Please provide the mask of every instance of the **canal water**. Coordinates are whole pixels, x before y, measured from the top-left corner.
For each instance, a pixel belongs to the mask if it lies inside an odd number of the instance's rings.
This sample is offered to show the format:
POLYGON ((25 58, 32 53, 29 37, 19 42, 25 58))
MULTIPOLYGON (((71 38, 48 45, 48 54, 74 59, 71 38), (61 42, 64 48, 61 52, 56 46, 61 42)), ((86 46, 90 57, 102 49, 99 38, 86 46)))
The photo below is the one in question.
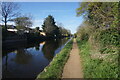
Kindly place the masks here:
POLYGON ((43 71, 46 66, 49 65, 49 64, 52 60, 55 55, 61 51, 61 50, 69 40, 70 39, 65 38, 63 39, 55 40, 57 39, 45 41, 39 42, 29 43, 25 44, 21 44, 14 46, 3 47, 2 60, 2 77, 5 78, 36 78, 39 73, 43 71))

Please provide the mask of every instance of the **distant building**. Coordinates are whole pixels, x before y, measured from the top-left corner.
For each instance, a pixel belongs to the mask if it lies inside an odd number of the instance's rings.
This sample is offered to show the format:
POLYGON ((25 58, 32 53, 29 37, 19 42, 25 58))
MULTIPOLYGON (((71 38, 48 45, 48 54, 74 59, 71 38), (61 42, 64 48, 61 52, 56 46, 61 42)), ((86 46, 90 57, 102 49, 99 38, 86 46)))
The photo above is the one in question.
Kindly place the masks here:
POLYGON ((45 32, 40 32, 40 35, 46 36, 45 32))
POLYGON ((15 28, 17 27, 13 25, 7 25, 7 30, 11 32, 16 32, 17 34, 18 30, 15 28))
POLYGON ((11 25, 7 25, 7 30, 13 32, 20 33, 18 34, 30 33, 34 33, 34 30, 30 28, 27 27, 23 29, 19 29, 19 30, 15 27, 17 26, 11 25))
POLYGON ((12 25, 7 25, 7 29, 16 29, 16 26, 12 25))
POLYGON ((13 32, 17 32, 19 30, 15 29, 6 29, 9 31, 13 32))
POLYGON ((41 35, 46 36, 46 34, 47 33, 43 32, 43 30, 39 30, 40 34, 41 35))
MULTIPOLYGON (((21 34, 28 33, 35 33, 37 31, 34 29, 30 29, 32 28, 27 27, 23 29, 19 29, 19 30, 15 27, 17 26, 11 25, 7 25, 7 29, 9 32, 13 32, 21 34)), ((46 36, 46 33, 41 30, 39 30, 40 34, 41 35, 46 36)), ((4 26, 4 25, 0 25, 1 26, 5 27, 4 26)))

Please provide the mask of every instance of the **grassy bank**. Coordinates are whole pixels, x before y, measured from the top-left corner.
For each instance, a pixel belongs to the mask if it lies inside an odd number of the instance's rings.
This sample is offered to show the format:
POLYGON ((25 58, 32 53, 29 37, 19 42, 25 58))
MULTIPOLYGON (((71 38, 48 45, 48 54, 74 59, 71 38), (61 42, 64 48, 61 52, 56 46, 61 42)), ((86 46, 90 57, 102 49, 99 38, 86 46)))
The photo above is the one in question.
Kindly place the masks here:
MULTIPOLYGON (((77 33, 78 40, 78 44, 80 49, 80 53, 83 59, 84 69, 84 77, 87 78, 119 78, 119 64, 120 46, 120 27, 119 25, 120 19, 118 15, 120 15, 119 11, 117 10, 120 10, 120 3, 118 2, 111 3, 106 3, 102 2, 98 3, 90 2, 92 3, 81 3, 79 8, 77 8, 77 16, 84 16, 84 22, 79 26, 76 35, 77 33), (106 13, 103 13, 104 12, 106 13)), ((112 79, 110 80, 114 80, 116 79, 112 79)))
MULTIPOLYGON (((89 41, 81 40, 77 39, 77 42, 80 50, 80 54, 83 61, 82 63, 83 63, 84 78, 118 78, 118 72, 119 74, 118 67, 118 50, 116 49, 117 50, 113 49, 113 50, 114 52, 110 52, 107 54, 101 54, 101 52, 99 51, 95 51, 95 47, 94 49, 92 49, 93 45, 91 45, 89 41), (112 54, 109 54, 110 53, 112 54)), ((109 49, 108 47, 105 51, 108 51, 109 49)), ((112 51, 112 49, 110 50, 111 51, 112 51)))
POLYGON ((63 69, 66 62, 69 56, 69 54, 72 48, 73 40, 71 40, 71 41, 67 43, 60 53, 55 56, 53 60, 50 64, 50 65, 45 68, 43 72, 40 73, 37 77, 37 79, 43 78, 47 80, 51 79, 52 77, 52 80, 55 79, 55 80, 61 78, 63 69))

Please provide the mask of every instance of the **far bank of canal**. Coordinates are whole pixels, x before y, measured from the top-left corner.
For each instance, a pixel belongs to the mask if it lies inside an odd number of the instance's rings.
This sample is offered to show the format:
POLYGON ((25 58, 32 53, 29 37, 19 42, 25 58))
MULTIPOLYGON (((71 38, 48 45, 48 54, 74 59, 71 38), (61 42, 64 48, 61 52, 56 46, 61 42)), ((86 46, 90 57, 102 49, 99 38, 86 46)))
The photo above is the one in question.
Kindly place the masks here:
POLYGON ((49 64, 52 60, 55 55, 58 54, 67 43, 68 41, 69 43, 70 39, 64 38, 63 39, 55 40, 57 39, 46 41, 40 42, 36 42, 32 44, 21 44, 18 46, 17 44, 16 46, 12 48, 12 46, 3 47, 2 58, 2 77, 5 78, 36 78, 39 73, 43 71, 46 66, 49 65, 49 64))

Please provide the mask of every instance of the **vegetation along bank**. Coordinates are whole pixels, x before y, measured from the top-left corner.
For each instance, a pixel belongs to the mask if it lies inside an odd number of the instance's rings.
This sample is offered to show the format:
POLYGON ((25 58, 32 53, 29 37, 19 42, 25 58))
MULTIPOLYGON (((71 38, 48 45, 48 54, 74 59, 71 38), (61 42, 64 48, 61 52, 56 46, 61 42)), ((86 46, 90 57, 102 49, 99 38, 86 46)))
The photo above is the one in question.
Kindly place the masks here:
POLYGON ((119 11, 118 13, 119 8, 118 5, 120 5, 120 3, 116 2, 112 3, 109 2, 105 3, 101 2, 97 3, 91 2, 93 3, 81 3, 80 8, 76 9, 78 10, 78 15, 85 14, 87 15, 83 16, 87 18, 86 19, 82 25, 79 28, 77 32, 77 40, 80 51, 80 53, 83 63, 84 78, 119 78, 119 63, 120 45, 120 30, 119 23, 120 19, 118 15, 119 15, 119 11), (107 7, 104 7, 105 6, 107 7))
POLYGON ((57 54, 53 60, 50 64, 50 65, 45 68, 43 72, 40 73, 37 77, 37 79, 43 78, 48 79, 52 79, 50 78, 57 80, 55 79, 60 79, 62 76, 63 69, 65 64, 66 63, 68 58, 69 58, 69 54, 72 48, 73 40, 72 40, 68 42, 59 54, 57 54))

